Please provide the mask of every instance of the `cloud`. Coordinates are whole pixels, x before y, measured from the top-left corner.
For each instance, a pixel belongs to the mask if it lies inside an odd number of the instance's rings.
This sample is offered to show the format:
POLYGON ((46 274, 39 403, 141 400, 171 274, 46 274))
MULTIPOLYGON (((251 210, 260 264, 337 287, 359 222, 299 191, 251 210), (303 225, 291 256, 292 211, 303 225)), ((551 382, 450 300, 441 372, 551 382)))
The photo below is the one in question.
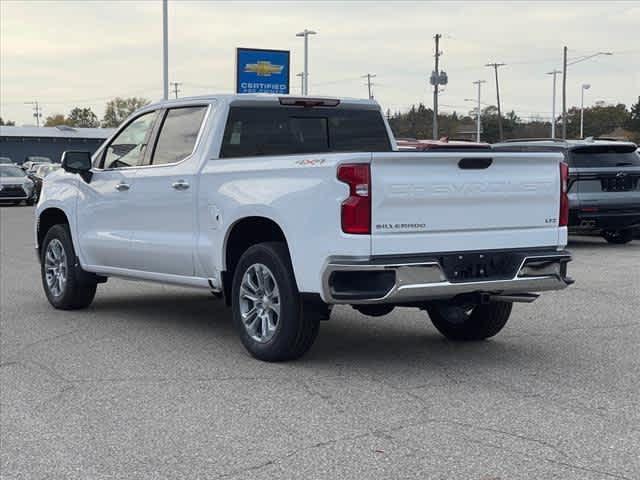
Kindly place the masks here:
MULTIPOLYGON (((302 42, 294 33, 307 27, 319 31, 310 41, 310 83, 312 93, 366 97, 363 73, 376 73, 374 93, 384 107, 403 108, 420 101, 431 105, 431 92, 427 81, 433 65, 433 34, 442 32, 442 66, 449 74, 450 81, 439 101, 459 110, 470 109, 464 99, 475 95, 473 80, 490 80, 483 92, 488 103, 495 94, 492 72, 483 65, 489 61, 502 61, 509 64, 500 70, 504 110, 549 115, 552 79, 544 73, 561 65, 562 45, 569 45, 571 55, 577 56, 601 50, 628 51, 635 47, 636 25, 640 23, 640 10, 634 2, 299 2, 169 2, 170 79, 182 82, 182 93, 190 95, 233 89, 234 48, 241 45, 292 50, 292 86, 297 87, 296 73, 302 69, 302 42)), ((30 121, 30 109, 21 102, 38 98, 44 106, 46 114, 69 111, 75 104, 89 105, 101 116, 106 99, 116 95, 144 95, 156 99, 161 93, 161 5, 159 1, 24 2, 0 1, 0 107, 2 115, 24 123, 30 121)), ((600 99, 630 103, 638 94, 639 51, 589 61, 570 67, 568 85, 569 105, 579 101, 579 85, 586 80, 592 84, 587 103, 600 99)))

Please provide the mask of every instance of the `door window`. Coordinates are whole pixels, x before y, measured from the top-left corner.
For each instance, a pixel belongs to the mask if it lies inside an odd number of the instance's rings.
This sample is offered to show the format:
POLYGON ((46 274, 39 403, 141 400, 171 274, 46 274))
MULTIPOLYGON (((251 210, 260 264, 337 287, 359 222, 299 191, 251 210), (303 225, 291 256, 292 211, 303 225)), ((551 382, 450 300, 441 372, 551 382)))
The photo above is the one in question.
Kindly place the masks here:
POLYGON ((154 121, 156 112, 149 112, 135 119, 123 130, 119 133, 106 149, 103 164, 103 168, 108 169, 128 167, 136 166, 141 164, 154 121))
POLYGON ((205 106, 177 108, 168 110, 165 117, 158 137, 153 155, 152 164, 159 165, 176 163, 184 159, 193 153, 198 135, 207 107, 205 106))

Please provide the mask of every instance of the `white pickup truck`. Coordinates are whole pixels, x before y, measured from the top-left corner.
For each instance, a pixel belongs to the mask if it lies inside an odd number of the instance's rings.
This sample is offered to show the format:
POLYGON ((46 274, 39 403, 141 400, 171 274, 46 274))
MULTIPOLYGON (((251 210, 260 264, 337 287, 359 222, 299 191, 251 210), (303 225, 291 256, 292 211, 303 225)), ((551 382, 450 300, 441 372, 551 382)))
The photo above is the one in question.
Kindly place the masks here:
POLYGON ((318 334, 320 320, 328 319, 333 304, 348 304, 367 315, 384 315, 397 306, 425 309, 439 331, 453 340, 479 340, 495 335, 507 322, 513 302, 535 300, 535 292, 562 289, 572 282, 565 272, 571 257, 566 251, 568 203, 566 189, 567 168, 559 153, 512 153, 460 151, 399 152, 379 105, 373 101, 264 95, 221 95, 166 101, 137 110, 91 157, 87 152, 64 152, 61 170, 48 176, 37 206, 35 233, 44 290, 52 306, 62 309, 86 308, 93 300, 97 285, 112 276, 208 289, 231 305, 234 322, 244 345, 255 358, 271 361, 294 359, 307 352, 318 334))

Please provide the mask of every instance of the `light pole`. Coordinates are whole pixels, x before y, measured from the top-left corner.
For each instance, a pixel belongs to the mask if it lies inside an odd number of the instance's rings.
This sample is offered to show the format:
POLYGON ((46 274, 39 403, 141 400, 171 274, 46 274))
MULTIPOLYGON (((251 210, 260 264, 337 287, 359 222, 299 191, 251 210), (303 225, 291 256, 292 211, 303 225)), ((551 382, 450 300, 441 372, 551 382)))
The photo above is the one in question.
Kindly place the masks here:
POLYGON ((563 106, 562 125, 563 139, 567 140, 566 139, 567 116, 566 105, 566 85, 567 67, 590 59, 599 56, 610 56, 614 54, 611 52, 599 52, 589 55, 582 56, 575 59, 569 62, 567 56, 568 51, 568 47, 565 46, 563 50, 564 56, 563 54, 564 59, 563 64, 564 65, 563 72, 563 79, 562 100, 563 106))
POLYGON ((163 99, 168 100, 169 90, 168 67, 168 0, 163 0, 163 99))
POLYGON ((303 84, 303 95, 308 95, 308 78, 309 74, 308 69, 308 39, 309 35, 314 35, 318 33, 316 32, 305 28, 305 30, 296 34, 296 37, 304 37, 304 61, 303 84))
POLYGON ((481 87, 482 83, 487 83, 483 80, 478 80, 473 82, 473 84, 477 85, 477 123, 476 141, 479 143, 480 141, 481 119, 481 87))
POLYGON ((300 77, 301 81, 301 84, 300 89, 301 95, 304 95, 304 72, 301 72, 296 74, 297 77, 300 77))
POLYGON ((556 117, 555 119, 556 113, 556 79, 556 75, 563 72, 559 70, 555 70, 546 73, 549 75, 553 75, 553 81, 552 110, 551 133, 551 138, 555 140, 555 125, 556 117))
POLYGON ((580 138, 583 139, 584 137, 584 92, 590 88, 590 84, 583 84, 581 87, 581 105, 580 126, 580 138))

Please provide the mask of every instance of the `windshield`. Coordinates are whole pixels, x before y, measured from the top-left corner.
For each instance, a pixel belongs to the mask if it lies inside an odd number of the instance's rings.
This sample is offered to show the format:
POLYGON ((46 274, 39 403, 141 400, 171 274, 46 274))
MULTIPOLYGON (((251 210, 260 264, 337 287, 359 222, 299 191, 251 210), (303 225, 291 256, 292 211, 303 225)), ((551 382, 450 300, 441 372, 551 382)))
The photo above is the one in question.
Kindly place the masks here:
POLYGON ((0 177, 24 177, 25 175, 24 171, 18 167, 11 165, 0 165, 0 177))
POLYGON ((581 168, 598 168, 634 166, 640 167, 640 157, 635 152, 635 147, 631 146, 622 146, 608 145, 606 146, 598 146, 580 147, 570 151, 568 159, 570 167, 581 168))
POLYGON ((0 164, 11 164, 13 163, 11 159, 8 157, 0 157, 0 164))

